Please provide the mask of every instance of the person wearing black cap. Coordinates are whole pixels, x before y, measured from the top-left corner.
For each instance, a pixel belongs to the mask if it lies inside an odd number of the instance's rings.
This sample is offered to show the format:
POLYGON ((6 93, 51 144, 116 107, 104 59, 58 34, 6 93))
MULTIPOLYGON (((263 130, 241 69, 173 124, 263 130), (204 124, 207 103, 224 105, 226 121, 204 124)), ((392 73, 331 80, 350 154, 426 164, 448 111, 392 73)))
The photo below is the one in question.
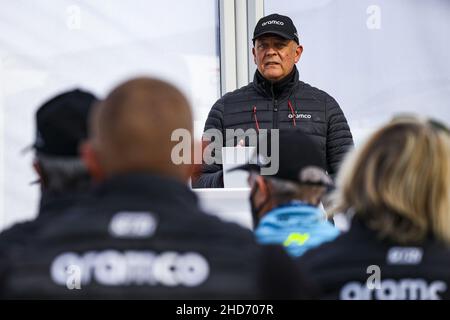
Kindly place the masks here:
POLYGON ((34 167, 38 175, 42 193, 41 206, 45 206, 47 201, 62 194, 76 193, 87 189, 91 180, 87 169, 80 157, 79 150, 81 144, 87 137, 87 122, 91 108, 98 99, 91 93, 77 89, 59 95, 44 104, 36 113, 36 139, 33 145, 35 152, 34 167))
POLYGON ((230 170, 244 170, 249 172, 248 182, 251 189, 250 201, 256 238, 260 244, 282 244, 290 255, 298 257, 308 250, 336 238, 339 234, 338 229, 328 222, 323 211, 319 209, 320 202, 327 189, 333 185, 332 180, 326 173, 324 164, 316 145, 309 137, 298 130, 280 131, 278 143, 279 160, 279 171, 273 175, 263 175, 261 169, 266 166, 256 160, 230 170), (301 145, 303 148, 292 148, 292 145, 301 145))
POLYGON ((32 236, 32 230, 40 225, 48 217, 52 217, 54 213, 59 213, 84 198, 90 185, 91 179, 87 169, 79 155, 79 146, 87 136, 87 121, 91 108, 97 99, 92 93, 76 89, 57 95, 43 104, 36 113, 36 133, 35 142, 24 150, 34 149, 35 155, 33 166, 39 177, 38 181, 41 192, 40 202, 37 219, 30 222, 19 223, 4 231, 0 235, 0 247, 5 246, 11 248, 12 245, 19 244, 32 236))
MULTIPOLYGON (((254 30, 252 51, 257 68, 253 82, 246 86, 225 95, 214 104, 206 120, 205 131, 212 129, 219 130, 224 136, 227 129, 253 129, 257 131, 261 129, 285 129, 298 128, 312 138, 319 149, 321 157, 326 165, 326 169, 333 178, 337 172, 339 165, 344 155, 353 144, 353 139, 346 119, 339 105, 330 95, 299 80, 299 73, 295 65, 299 60, 303 51, 295 25, 289 17, 276 14, 271 14, 259 20, 254 30)), ((203 165, 199 171, 194 174, 192 181, 193 188, 212 188, 223 187, 223 177, 222 166, 217 163, 203 165)))

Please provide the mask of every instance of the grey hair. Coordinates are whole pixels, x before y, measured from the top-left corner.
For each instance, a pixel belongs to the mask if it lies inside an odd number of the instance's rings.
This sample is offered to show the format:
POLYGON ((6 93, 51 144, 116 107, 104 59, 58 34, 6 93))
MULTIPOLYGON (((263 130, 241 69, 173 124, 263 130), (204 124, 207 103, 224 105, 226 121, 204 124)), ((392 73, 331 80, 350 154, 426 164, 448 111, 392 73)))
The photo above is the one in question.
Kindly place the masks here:
POLYGON ((37 153, 36 158, 42 171, 41 179, 44 181, 45 187, 48 191, 59 192, 64 192, 69 190, 74 191, 83 190, 87 189, 90 183, 90 176, 86 166, 80 158, 72 157, 54 157, 37 153))
POLYGON ((270 181, 271 184, 274 192, 273 197, 274 197, 279 200, 281 200, 284 198, 291 200, 297 194, 299 186, 293 182, 271 177, 270 178, 266 177, 264 178, 269 181, 270 181))
POLYGON ((279 204, 285 203, 294 200, 309 201, 311 196, 318 197, 320 198, 327 188, 323 186, 318 186, 299 184, 289 181, 271 177, 265 177, 266 180, 270 182, 273 191, 272 198, 279 204))

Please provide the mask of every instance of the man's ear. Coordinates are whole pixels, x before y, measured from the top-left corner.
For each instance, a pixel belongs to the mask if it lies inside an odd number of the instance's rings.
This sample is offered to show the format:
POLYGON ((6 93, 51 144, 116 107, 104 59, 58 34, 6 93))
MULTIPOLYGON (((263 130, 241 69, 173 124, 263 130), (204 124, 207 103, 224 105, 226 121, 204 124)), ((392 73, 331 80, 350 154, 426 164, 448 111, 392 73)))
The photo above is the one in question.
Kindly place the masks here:
POLYGON ((33 159, 33 164, 32 164, 35 171, 38 175, 40 178, 41 180, 42 178, 42 169, 38 161, 35 159, 34 161, 33 159))
POLYGON ((296 48, 295 57, 295 63, 297 63, 299 61, 303 51, 303 47, 300 45, 299 44, 296 48))
POLYGON ((260 210, 258 214, 261 218, 263 216, 270 210, 274 207, 274 202, 271 195, 271 185, 269 181, 263 178, 265 177, 262 176, 258 176, 255 180, 255 184, 257 185, 258 191, 256 195, 255 193, 255 199, 258 206, 260 206, 260 210))
POLYGON ((258 175, 256 178, 255 182, 257 185, 262 197, 265 198, 269 195, 269 191, 267 182, 266 181, 262 176, 258 175))
POLYGON ((33 159, 33 164, 32 164, 35 171, 39 178, 38 182, 41 184, 41 187, 45 187, 46 185, 45 176, 41 166, 38 160, 36 158, 34 161, 33 159))
POLYGON ((90 142, 86 141, 87 142, 82 143, 80 147, 80 153, 81 157, 93 179, 96 181, 100 181, 104 180, 105 176, 104 170, 101 166, 97 153, 90 142))
POLYGON ((256 52, 254 47, 252 48, 252 52, 254 59, 254 63, 257 64, 256 59, 256 52))
POLYGON ((200 177, 202 171, 202 167, 203 163, 202 162, 203 152, 209 142, 201 140, 194 140, 192 144, 191 155, 191 160, 189 164, 184 164, 186 168, 185 180, 187 181, 190 176, 192 184, 200 177))

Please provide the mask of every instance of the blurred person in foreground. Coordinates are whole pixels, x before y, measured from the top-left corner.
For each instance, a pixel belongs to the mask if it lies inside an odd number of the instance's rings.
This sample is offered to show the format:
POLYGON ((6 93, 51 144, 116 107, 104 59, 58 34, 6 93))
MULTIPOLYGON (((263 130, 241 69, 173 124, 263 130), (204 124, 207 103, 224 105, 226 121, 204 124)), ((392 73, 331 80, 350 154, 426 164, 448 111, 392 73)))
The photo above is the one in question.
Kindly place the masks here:
POLYGON ((38 182, 40 187, 40 203, 37 218, 31 222, 17 223, 10 228, 0 233, 0 247, 10 247, 21 243, 33 235, 33 230, 48 218, 72 206, 85 197, 91 183, 91 177, 84 163, 79 154, 79 148, 81 144, 87 137, 87 123, 89 114, 93 105, 98 101, 92 93, 78 89, 74 89, 57 95, 44 103, 36 112, 36 131, 35 142, 27 149, 34 149, 33 167, 39 178, 38 182))
POLYGON ((91 199, 47 222, 40 230, 40 236, 22 250, 10 256, 8 270, 3 278, 3 296, 10 298, 22 297, 53 298, 197 299, 258 298, 306 298, 307 291, 292 260, 279 247, 261 248, 255 243, 251 232, 235 224, 222 222, 219 218, 206 214, 199 209, 196 196, 187 185, 191 172, 191 163, 174 164, 172 152, 177 142, 171 140, 172 132, 182 128, 192 136, 192 117, 188 100, 170 84, 152 78, 137 78, 119 85, 95 108, 91 118, 89 140, 83 147, 83 158, 97 183, 91 199))
POLYGON ((298 260, 300 266, 310 272, 310 277, 318 283, 323 299, 406 300, 426 299, 424 300, 450 299, 450 135, 448 127, 433 120, 402 116, 395 119, 374 133, 367 142, 346 160, 338 177, 334 212, 346 212, 353 215, 350 231, 333 241, 310 251, 298 260))
POLYGON ((320 209, 321 200, 328 188, 333 185, 332 179, 326 173, 326 166, 316 145, 313 140, 298 130, 279 131, 278 147, 279 157, 279 169, 275 175, 261 175, 261 169, 264 165, 255 161, 249 163, 231 170, 244 170, 249 172, 248 182, 251 189, 250 201, 257 242, 264 244, 282 244, 291 256, 298 257, 310 249, 336 238, 339 234, 339 230, 326 220, 326 213, 320 209))

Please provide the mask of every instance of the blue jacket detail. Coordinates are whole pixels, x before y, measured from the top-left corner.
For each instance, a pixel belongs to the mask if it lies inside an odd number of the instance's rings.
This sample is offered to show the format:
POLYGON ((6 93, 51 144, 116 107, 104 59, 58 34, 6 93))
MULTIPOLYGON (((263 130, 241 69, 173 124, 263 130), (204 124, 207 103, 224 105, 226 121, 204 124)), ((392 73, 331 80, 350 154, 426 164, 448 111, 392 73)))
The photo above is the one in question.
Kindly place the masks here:
POLYGON ((339 230, 326 220, 323 213, 319 208, 298 201, 294 201, 273 209, 266 214, 260 221, 255 231, 257 241, 262 244, 282 244, 290 255, 296 257, 300 256, 308 250, 318 246, 323 243, 334 240, 339 234, 339 230))

